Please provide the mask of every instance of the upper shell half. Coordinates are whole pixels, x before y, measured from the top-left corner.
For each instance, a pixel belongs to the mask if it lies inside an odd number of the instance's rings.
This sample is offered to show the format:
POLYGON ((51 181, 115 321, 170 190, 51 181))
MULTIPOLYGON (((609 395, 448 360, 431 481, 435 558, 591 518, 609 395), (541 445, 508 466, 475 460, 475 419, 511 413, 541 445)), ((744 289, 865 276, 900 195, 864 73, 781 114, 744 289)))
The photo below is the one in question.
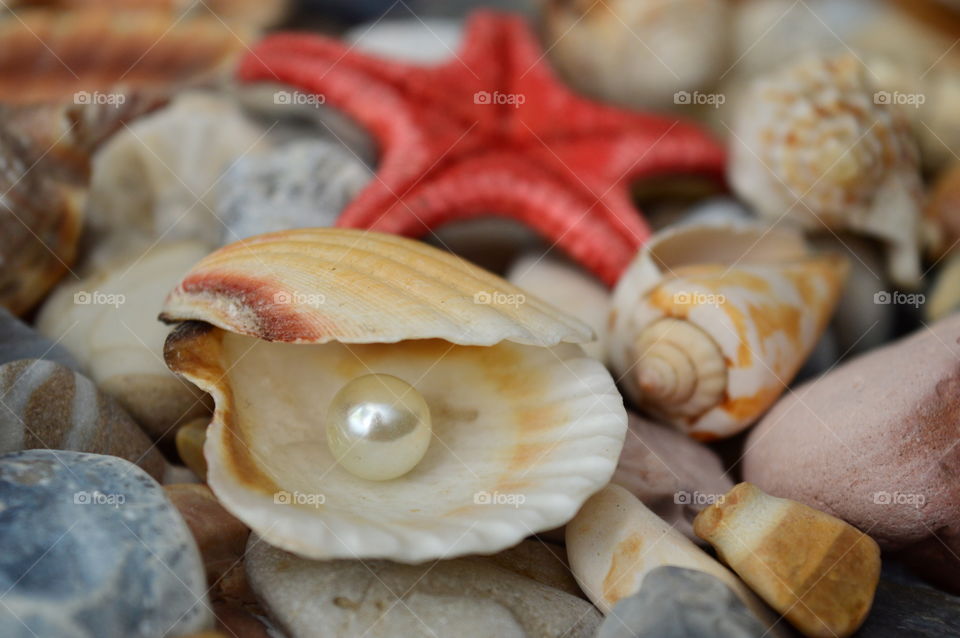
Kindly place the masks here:
POLYGON ((831 316, 845 280, 848 263, 837 255, 812 256, 799 233, 771 228, 761 224, 722 222, 684 225, 656 234, 646 245, 615 288, 611 315, 610 362, 625 391, 640 407, 702 440, 733 435, 754 422, 783 392, 813 348, 831 316))
POLYGON ((343 229, 305 229, 260 236, 223 248, 201 261, 169 296, 162 318, 183 323, 169 336, 164 355, 170 367, 213 395, 217 406, 204 449, 210 485, 225 507, 272 544, 311 558, 380 557, 409 562, 502 550, 534 532, 562 525, 612 476, 625 434, 627 417, 610 373, 573 343, 590 340, 590 329, 500 279, 443 251, 403 238, 343 229), (334 394, 351 379, 374 372, 395 375, 413 386, 427 399, 433 422, 433 438, 424 459, 407 475, 388 481, 366 481, 343 470, 326 447, 324 415, 334 394))

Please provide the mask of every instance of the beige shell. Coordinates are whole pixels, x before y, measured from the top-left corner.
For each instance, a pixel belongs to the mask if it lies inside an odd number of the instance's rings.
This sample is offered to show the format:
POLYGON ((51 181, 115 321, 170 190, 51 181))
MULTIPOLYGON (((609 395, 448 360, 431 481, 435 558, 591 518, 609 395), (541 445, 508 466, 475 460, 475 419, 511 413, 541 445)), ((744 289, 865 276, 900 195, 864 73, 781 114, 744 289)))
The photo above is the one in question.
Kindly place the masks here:
POLYGON ((99 388, 119 401, 150 435, 156 438, 173 435, 176 423, 209 413, 202 394, 197 388, 170 373, 163 362, 163 345, 170 328, 157 321, 164 295, 208 251, 204 245, 196 242, 160 243, 147 253, 112 264, 109 268, 79 281, 66 283, 57 288, 40 310, 36 327, 40 333, 65 345, 83 365, 99 388))
POLYGON ((601 2, 590 0, 547 0, 542 11, 544 43, 552 64, 574 88, 603 101, 611 101, 635 108, 664 107, 692 103, 676 93, 702 90, 712 84, 727 66, 728 3, 721 0, 608 0, 601 2))
POLYGON ((115 98, 116 88, 162 90, 202 80, 226 69, 229 62, 245 51, 246 43, 253 38, 252 29, 242 24, 229 25, 216 16, 206 15, 184 18, 167 11, 153 10, 118 10, 105 7, 88 7, 74 10, 23 9, 0 14, 0 102, 30 104, 45 102, 77 102, 81 91, 89 101, 95 93, 105 93, 102 99, 115 98))
POLYGON ((960 242, 960 160, 947 168, 938 175, 929 192, 925 209, 925 215, 931 224, 937 228, 936 238, 937 242, 931 247, 931 251, 935 257, 942 257, 950 253, 959 252, 960 242))
POLYGON ((522 256, 511 265, 506 276, 507 280, 584 322, 592 328, 597 337, 595 341, 582 345, 586 353, 602 361, 606 359, 607 323, 610 308, 611 294, 607 287, 588 273, 573 265, 552 257, 533 253, 522 256))
MULTIPOLYGON (((924 314, 928 321, 937 321, 954 313, 960 308, 960 252, 945 259, 939 266, 936 278, 929 292, 929 302, 924 305, 924 314)), ((917 298, 921 302, 926 300, 921 296, 917 298)))
POLYGON ((739 105, 732 131, 732 150, 728 173, 735 192, 763 216, 776 221, 783 219, 805 229, 838 232, 845 229, 883 240, 888 246, 889 273, 899 285, 917 285, 920 276, 919 263, 920 248, 927 239, 921 216, 922 185, 920 180, 918 152, 909 124, 898 106, 890 103, 890 97, 874 89, 859 61, 850 55, 830 58, 810 57, 757 80, 739 105))
POLYGON ((590 339, 590 329, 496 277, 448 253, 408 239, 346 229, 303 229, 260 236, 223 248, 201 261, 168 297, 162 318, 183 322, 166 341, 167 365, 213 395, 217 406, 204 448, 210 485, 225 507, 271 544, 310 558, 387 558, 407 562, 499 551, 536 532, 562 525, 612 475, 625 436, 626 414, 609 372, 573 343, 590 339), (435 435, 424 459, 409 473, 393 481, 372 482, 357 478, 338 466, 324 442, 324 415, 333 394, 349 380, 371 372, 392 374, 412 384, 430 404, 435 435))
POLYGON ((753 423, 785 389, 823 332, 839 297, 847 271, 846 260, 837 256, 812 256, 798 232, 768 228, 762 224, 706 223, 680 226, 655 234, 630 266, 615 289, 611 314, 610 362, 626 393, 644 410, 672 424, 696 438, 706 440, 733 435, 753 423))
POLYGON ((797 502, 768 495, 750 483, 740 483, 699 514, 694 523, 695 532, 714 546, 722 560, 738 573, 751 588, 806 636, 813 638, 845 638, 853 634, 868 616, 880 575, 880 549, 872 538, 844 521, 797 502))
POLYGON ((88 205, 89 231, 94 241, 85 263, 94 266, 106 264, 119 256, 138 253, 159 241, 191 239, 217 246, 224 231, 224 223, 217 217, 218 185, 223 183, 226 171, 244 156, 260 152, 266 146, 264 129, 247 120, 229 96, 211 91, 189 91, 180 94, 166 107, 138 121, 116 135, 95 157, 88 205))

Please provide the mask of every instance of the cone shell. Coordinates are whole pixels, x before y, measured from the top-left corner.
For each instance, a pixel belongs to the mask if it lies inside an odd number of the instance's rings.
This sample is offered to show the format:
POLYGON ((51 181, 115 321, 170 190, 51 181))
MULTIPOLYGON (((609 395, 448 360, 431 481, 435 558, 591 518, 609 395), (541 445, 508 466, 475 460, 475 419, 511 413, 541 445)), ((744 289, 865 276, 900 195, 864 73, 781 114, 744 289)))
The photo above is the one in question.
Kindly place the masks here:
POLYGON ((217 406, 204 447, 210 486, 227 509, 272 544, 310 558, 389 558, 405 562, 500 551, 532 533, 562 525, 612 475, 625 435, 626 415, 610 374, 573 343, 590 339, 591 330, 498 278, 447 253, 405 238, 341 229, 305 229, 265 235, 226 247, 202 260, 170 295, 162 317, 169 321, 186 321, 166 340, 167 365, 213 395, 217 406), (333 395, 349 380, 372 372, 392 374, 415 386, 430 405, 434 436, 425 458, 409 473, 392 481, 370 482, 347 473, 335 461, 325 443, 324 417, 333 395))
POLYGON ((161 10, 118 10, 107 7, 89 7, 75 10, 23 9, 0 16, 0 102, 23 104, 46 102, 76 102, 76 92, 112 91, 114 87, 164 89, 171 86, 203 79, 226 67, 230 60, 245 50, 245 42, 252 38, 252 32, 242 24, 229 26, 216 16, 178 17, 175 13, 161 10))
POLYGON ((741 101, 734 125, 729 177, 735 191, 761 215, 812 230, 851 231, 876 238, 888 243, 890 275, 901 285, 917 285, 920 276, 919 255, 929 230, 921 215, 922 191, 917 147, 908 122, 889 92, 878 91, 871 83, 860 61, 852 56, 810 57, 757 80, 748 94, 741 101))
POLYGON ((750 425, 776 400, 799 369, 822 333, 838 300, 847 271, 847 261, 837 256, 812 256, 798 233, 748 224, 703 224, 678 227, 655 235, 631 265, 614 292, 610 341, 611 364, 625 391, 641 408, 703 441, 730 436, 750 425))

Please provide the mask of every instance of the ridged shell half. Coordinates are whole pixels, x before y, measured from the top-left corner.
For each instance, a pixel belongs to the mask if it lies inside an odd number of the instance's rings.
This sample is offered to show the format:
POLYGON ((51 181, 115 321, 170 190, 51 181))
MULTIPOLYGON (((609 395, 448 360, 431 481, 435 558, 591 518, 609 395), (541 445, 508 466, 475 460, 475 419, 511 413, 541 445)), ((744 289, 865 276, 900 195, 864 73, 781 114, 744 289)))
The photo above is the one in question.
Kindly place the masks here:
POLYGON ((106 92, 106 96, 87 95, 88 100, 117 99, 116 88, 164 90, 173 86, 206 80, 223 70, 252 37, 251 28, 242 24, 228 25, 216 15, 178 17, 174 12, 159 10, 118 10, 104 5, 64 10, 25 8, 0 14, 0 102, 20 104, 78 101, 77 92, 106 92))
POLYGON ((210 486, 226 508, 274 545, 310 558, 388 558, 405 562, 500 551, 532 533, 564 524, 612 476, 626 432, 626 414, 612 378, 602 365, 570 342, 589 340, 590 330, 502 280, 447 253, 412 240, 345 229, 305 229, 262 236, 223 248, 199 263, 168 298, 163 318, 187 321, 169 336, 164 354, 170 367, 213 395, 217 407, 204 448, 210 486), (325 443, 324 417, 333 395, 349 380, 372 372, 392 374, 412 384, 431 407, 434 435, 425 458, 409 473, 392 481, 370 482, 351 475, 336 463, 325 443))
POLYGON ((770 228, 763 224, 727 223, 685 225, 662 232, 650 240, 618 284, 614 294, 610 341, 611 364, 625 391, 644 410, 668 422, 704 441, 732 435, 753 423, 784 391, 818 340, 836 306, 847 272, 847 261, 836 255, 811 255, 799 233, 770 228))

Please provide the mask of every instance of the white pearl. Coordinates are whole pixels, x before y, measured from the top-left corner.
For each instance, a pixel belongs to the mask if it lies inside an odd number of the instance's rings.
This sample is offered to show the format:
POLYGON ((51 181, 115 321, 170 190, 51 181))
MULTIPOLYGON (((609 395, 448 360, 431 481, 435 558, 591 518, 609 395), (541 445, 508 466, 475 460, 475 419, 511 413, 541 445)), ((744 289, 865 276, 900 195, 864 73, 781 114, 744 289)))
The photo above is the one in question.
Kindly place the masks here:
POLYGON ((389 374, 369 374, 352 380, 342 387, 333 398, 327 412, 326 433, 329 448, 341 466, 356 476, 371 480, 387 480, 399 477, 413 469, 425 456, 432 434, 429 407, 420 393, 412 386, 403 380, 389 374))

